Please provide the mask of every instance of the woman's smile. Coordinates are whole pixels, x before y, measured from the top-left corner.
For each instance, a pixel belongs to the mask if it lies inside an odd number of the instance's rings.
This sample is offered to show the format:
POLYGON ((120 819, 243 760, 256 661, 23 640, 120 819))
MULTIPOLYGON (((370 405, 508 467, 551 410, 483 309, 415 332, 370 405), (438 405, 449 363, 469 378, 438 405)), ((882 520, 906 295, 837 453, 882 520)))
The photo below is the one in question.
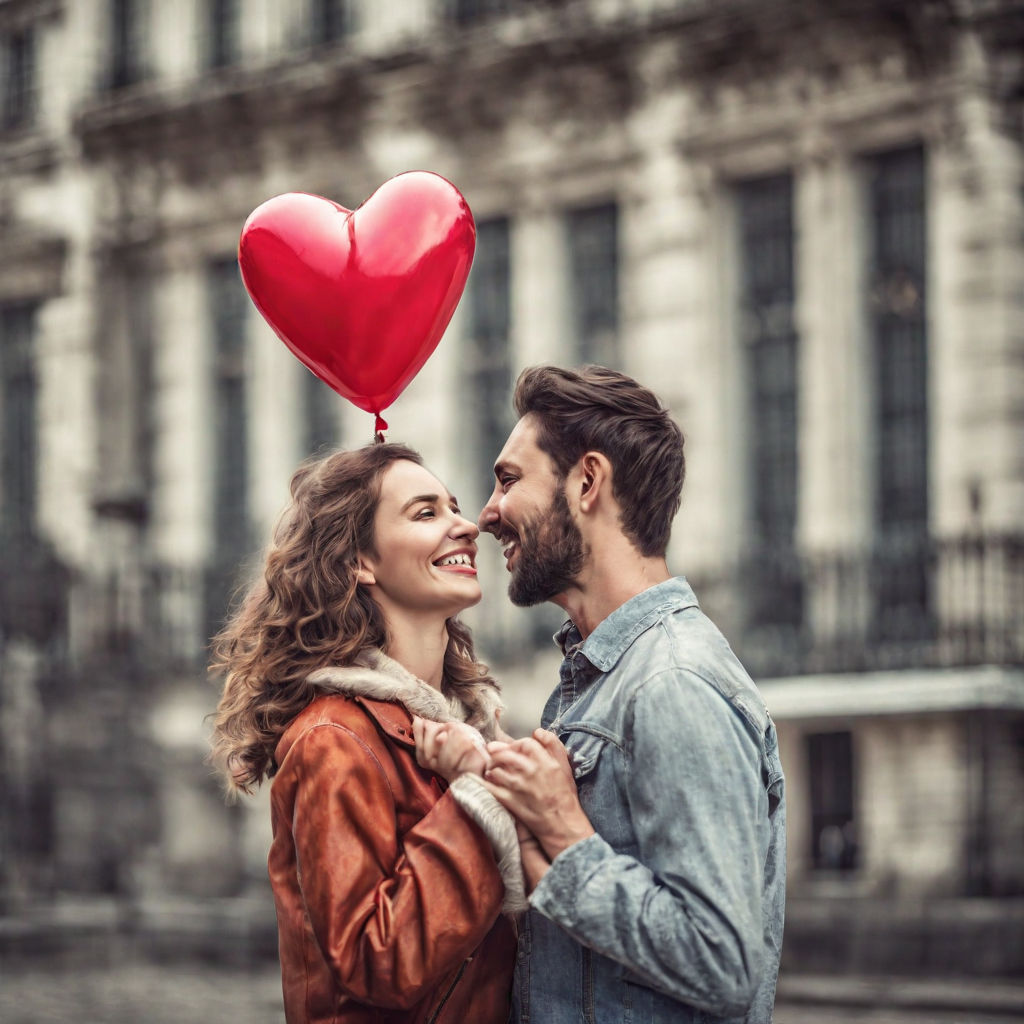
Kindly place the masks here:
POLYGON ((445 619, 479 602, 482 594, 476 578, 477 526, 462 516, 456 500, 436 477, 420 465, 405 460, 392 463, 382 478, 380 499, 375 519, 375 551, 360 557, 366 576, 363 581, 371 585, 371 594, 389 618, 404 612, 436 612, 445 619))
POLYGON ((475 548, 463 548, 451 552, 432 562, 435 566, 442 570, 476 577, 475 559, 476 549, 475 548))

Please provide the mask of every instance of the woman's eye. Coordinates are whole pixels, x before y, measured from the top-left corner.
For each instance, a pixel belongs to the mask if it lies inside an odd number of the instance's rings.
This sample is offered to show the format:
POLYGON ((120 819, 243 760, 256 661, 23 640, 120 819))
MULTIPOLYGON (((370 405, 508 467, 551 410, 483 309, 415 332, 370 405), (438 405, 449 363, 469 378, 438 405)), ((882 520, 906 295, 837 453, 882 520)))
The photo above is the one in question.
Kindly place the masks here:
POLYGON ((432 518, 436 515, 432 508, 424 508, 419 511, 416 516, 417 519, 421 519, 432 518))

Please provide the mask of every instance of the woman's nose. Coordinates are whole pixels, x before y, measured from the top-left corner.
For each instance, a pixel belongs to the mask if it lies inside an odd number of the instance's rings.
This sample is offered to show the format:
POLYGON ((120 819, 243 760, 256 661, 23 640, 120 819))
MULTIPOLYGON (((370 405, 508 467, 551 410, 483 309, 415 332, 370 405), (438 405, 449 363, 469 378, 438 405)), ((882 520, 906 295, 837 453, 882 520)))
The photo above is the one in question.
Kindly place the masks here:
POLYGON ((456 514, 453 527, 451 531, 451 536, 463 536, 467 537, 471 540, 475 540, 479 535, 480 531, 476 524, 460 514, 456 514))

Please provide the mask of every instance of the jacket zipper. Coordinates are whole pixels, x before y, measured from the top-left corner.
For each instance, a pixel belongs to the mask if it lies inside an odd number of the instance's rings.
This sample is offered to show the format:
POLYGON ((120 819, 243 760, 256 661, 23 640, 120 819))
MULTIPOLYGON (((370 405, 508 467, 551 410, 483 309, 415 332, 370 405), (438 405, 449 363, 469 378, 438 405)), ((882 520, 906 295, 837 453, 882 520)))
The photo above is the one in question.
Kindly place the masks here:
POLYGON ((463 962, 440 1002, 437 1006, 427 1022, 427 1024, 436 1024, 440 1014, 473 958, 469 957, 463 962))

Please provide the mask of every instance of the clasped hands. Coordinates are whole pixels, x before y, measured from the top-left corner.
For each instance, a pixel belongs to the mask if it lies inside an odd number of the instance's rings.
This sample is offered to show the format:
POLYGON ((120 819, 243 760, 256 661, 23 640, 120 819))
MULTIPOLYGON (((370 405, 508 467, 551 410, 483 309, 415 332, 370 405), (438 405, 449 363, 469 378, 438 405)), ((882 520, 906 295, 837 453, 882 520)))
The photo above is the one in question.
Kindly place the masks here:
POLYGON ((532 891, 558 853, 595 832, 579 802, 574 777, 565 748, 554 733, 538 728, 531 736, 516 740, 508 737, 484 745, 478 731, 463 723, 439 723, 413 718, 418 763, 450 780, 466 772, 480 775, 485 786, 516 818, 527 888, 532 891))

